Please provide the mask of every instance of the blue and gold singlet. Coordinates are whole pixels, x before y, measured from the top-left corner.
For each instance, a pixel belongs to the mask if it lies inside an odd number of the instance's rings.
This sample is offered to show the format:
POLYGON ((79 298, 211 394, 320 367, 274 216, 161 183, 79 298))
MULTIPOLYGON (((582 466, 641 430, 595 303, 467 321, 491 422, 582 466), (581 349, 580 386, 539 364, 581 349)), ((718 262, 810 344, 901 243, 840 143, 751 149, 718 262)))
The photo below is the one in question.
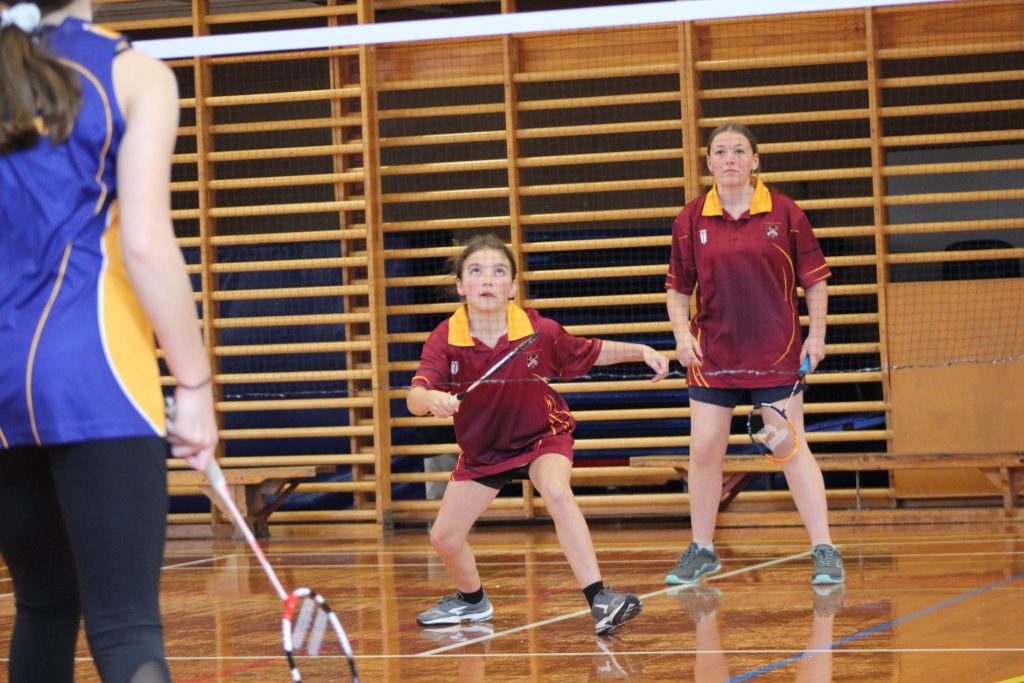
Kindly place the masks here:
POLYGON ((121 255, 116 188, 116 156, 126 126, 113 93, 112 63, 126 42, 121 37, 70 17, 58 27, 43 28, 43 40, 80 78, 84 102, 69 139, 55 147, 45 135, 33 147, 0 156, 0 447, 47 445, 105 439, 162 435, 164 415, 152 329, 130 285, 121 255))

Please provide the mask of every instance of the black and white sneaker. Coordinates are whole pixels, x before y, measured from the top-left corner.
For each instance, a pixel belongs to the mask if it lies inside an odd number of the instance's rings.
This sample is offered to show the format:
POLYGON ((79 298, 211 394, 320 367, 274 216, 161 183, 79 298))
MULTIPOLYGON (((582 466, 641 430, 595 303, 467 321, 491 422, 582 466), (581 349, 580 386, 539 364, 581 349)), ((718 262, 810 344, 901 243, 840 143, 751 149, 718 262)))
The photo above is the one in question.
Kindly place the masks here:
POLYGON ((638 615, 642 609, 642 604, 638 596, 632 593, 617 593, 609 588, 604 588, 595 597, 591 611, 595 624, 595 632, 599 635, 607 634, 616 630, 626 622, 638 615))

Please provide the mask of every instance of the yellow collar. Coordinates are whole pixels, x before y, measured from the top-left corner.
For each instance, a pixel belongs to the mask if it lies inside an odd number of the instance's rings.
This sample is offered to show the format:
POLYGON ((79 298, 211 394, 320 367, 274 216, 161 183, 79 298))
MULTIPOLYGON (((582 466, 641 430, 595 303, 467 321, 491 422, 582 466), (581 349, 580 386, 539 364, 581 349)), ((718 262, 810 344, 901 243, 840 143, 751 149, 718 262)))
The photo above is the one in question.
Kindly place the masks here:
MULTIPOLYGON (((469 330, 469 322, 465 304, 462 304, 449 319, 448 343, 454 346, 471 347, 475 345, 469 330)), ((513 341, 527 337, 534 332, 532 325, 526 312, 511 301, 508 305, 507 319, 508 323, 508 340, 513 341)))
MULTIPOLYGON (((767 187, 759 178, 755 178, 755 190, 751 202, 749 213, 752 216, 759 213, 769 213, 772 209, 772 203, 770 193, 767 187)), ((723 210, 717 188, 715 184, 708 193, 701 214, 703 216, 723 216, 723 210)))

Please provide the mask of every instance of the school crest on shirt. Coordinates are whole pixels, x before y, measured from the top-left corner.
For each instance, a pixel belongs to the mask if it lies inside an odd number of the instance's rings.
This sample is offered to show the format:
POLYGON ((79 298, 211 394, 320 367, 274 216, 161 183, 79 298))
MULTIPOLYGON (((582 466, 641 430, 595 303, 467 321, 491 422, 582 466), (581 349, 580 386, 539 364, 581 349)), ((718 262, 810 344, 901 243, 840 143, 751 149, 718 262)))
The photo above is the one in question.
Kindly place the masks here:
POLYGON ((459 362, 456 360, 451 360, 450 363, 450 374, 454 376, 458 373, 459 367, 459 362))
POLYGON ((766 234, 769 239, 773 240, 777 239, 779 234, 780 224, 778 223, 765 223, 765 228, 766 234))
POLYGON ((527 354, 526 359, 526 368, 531 369, 536 368, 539 363, 539 353, 535 352, 527 354))
POLYGON ((707 229, 699 229, 699 239, 701 244, 707 244, 707 233, 708 233, 707 229))

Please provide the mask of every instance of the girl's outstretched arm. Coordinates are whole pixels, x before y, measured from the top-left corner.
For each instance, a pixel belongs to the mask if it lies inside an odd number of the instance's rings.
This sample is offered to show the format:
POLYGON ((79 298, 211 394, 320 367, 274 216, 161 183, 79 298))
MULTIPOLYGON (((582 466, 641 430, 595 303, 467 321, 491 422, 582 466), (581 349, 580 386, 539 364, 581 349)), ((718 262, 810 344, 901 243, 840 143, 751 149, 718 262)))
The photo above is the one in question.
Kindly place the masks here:
POLYGON ((643 361, 656 373, 651 382, 660 381, 668 374, 669 362, 666 357, 651 347, 646 345, 613 341, 609 340, 602 340, 602 347, 595 364, 599 366, 628 362, 643 361))

